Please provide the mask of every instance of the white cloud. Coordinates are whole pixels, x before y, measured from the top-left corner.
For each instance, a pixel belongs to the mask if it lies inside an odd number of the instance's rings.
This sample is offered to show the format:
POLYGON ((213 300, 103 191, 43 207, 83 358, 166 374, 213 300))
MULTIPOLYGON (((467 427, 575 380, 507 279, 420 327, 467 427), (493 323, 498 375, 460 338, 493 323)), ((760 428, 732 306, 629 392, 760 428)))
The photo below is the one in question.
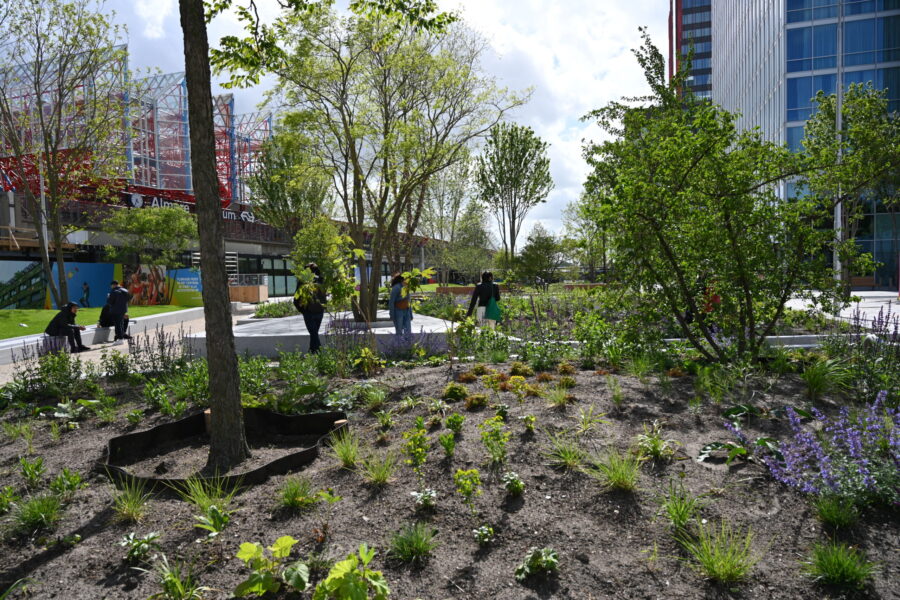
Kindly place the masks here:
POLYGON ((175 8, 176 0, 136 0, 134 8, 137 16, 143 20, 143 34, 146 38, 155 39, 166 37, 166 31, 167 27, 163 27, 168 16, 172 14, 175 8))

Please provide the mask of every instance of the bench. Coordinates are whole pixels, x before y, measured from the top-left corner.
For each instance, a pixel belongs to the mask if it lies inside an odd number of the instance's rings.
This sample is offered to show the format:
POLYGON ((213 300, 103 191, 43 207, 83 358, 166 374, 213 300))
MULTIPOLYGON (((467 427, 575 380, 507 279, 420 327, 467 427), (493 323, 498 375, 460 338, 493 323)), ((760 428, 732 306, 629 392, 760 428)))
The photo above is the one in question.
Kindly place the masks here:
POLYGON ((68 336, 52 336, 44 334, 39 343, 37 350, 39 356, 45 356, 49 354, 61 352, 69 352, 68 336))
POLYGON ((866 287, 874 289, 877 285, 875 276, 852 276, 850 279, 851 288, 866 287))

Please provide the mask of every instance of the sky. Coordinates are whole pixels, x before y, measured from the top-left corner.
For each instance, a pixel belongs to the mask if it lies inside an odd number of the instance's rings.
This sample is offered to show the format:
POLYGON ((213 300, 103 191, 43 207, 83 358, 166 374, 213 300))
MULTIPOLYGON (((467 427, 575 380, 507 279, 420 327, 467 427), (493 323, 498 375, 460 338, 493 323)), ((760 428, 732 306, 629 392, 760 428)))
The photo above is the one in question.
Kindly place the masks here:
MULTIPOLYGON (((511 113, 510 120, 532 127, 550 146, 551 172, 555 185, 546 202, 532 210, 522 229, 522 240, 536 220, 552 231, 561 231, 563 208, 579 195, 589 169, 581 155, 584 141, 601 137, 597 126, 579 121, 588 112, 624 96, 640 95, 648 91, 631 49, 641 45, 639 26, 646 26, 655 44, 665 51, 669 0, 438 0, 442 9, 456 11, 464 22, 488 41, 492 50, 483 59, 484 71, 512 90, 533 90, 530 102, 511 113)), ((117 12, 116 21, 127 25, 131 66, 133 70, 159 69, 164 72, 183 71, 183 57, 177 0, 107 0, 107 7, 117 12)), ((272 80, 264 80, 260 86, 247 90, 235 90, 236 112, 253 112, 272 80)), ((212 46, 220 36, 241 31, 231 14, 215 18, 208 31, 212 46)), ((275 0, 257 0, 262 8, 276 9, 275 0)))

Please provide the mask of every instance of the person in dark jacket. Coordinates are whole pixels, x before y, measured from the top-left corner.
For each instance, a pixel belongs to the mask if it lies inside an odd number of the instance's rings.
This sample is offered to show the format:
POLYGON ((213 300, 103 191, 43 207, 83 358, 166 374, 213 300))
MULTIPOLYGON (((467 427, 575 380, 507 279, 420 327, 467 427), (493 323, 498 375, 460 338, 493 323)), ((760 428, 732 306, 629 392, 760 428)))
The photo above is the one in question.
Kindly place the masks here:
POLYGON ((490 327, 494 327, 497 323, 493 320, 484 318, 485 311, 492 296, 499 304, 500 298, 499 286, 493 283, 493 274, 489 271, 484 271, 481 276, 481 282, 474 289, 467 315, 468 318, 475 311, 477 321, 490 327))
MULTIPOLYGON (((110 312, 110 308, 108 304, 105 304, 101 309, 98 322, 99 327, 109 328, 114 326, 114 321, 110 312)), ((129 315, 126 313, 123 320, 123 329, 127 336, 129 325, 129 315)))
POLYGON ((121 340, 132 338, 125 332, 124 321, 131 296, 127 290, 119 285, 119 281, 111 281, 111 290, 107 298, 106 304, 109 306, 109 313, 112 318, 115 329, 115 338, 114 345, 125 343, 121 340))
POLYGON ((310 335, 309 348, 309 353, 316 353, 321 347, 319 332, 324 314, 327 297, 324 288, 324 280, 320 270, 316 263, 310 263, 305 266, 313 273, 313 284, 315 284, 315 290, 311 299, 303 304, 299 298, 300 283, 298 283, 294 298, 295 307, 300 311, 303 316, 306 328, 310 335))
POLYGON ((56 337, 67 336, 72 353, 87 351, 91 349, 82 344, 80 332, 85 330, 86 328, 75 323, 76 316, 79 308, 78 304, 73 302, 68 302, 50 322, 45 330, 45 334, 56 337))
POLYGON ((411 327, 413 316, 408 290, 404 290, 405 279, 400 273, 395 273, 391 282, 391 287, 388 304, 389 315, 395 326, 395 331, 397 336, 411 336, 412 332, 411 327))

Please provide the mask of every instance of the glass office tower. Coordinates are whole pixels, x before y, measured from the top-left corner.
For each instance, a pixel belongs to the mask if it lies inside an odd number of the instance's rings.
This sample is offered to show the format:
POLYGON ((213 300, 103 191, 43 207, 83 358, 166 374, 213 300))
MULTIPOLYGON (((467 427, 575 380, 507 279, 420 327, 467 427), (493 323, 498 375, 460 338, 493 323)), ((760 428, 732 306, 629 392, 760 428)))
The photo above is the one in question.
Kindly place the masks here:
POLYGON ((688 55, 691 43, 693 43, 694 53, 690 74, 686 84, 696 97, 710 98, 712 93, 712 69, 711 0, 670 0, 669 29, 669 69, 671 77, 678 65, 679 57, 688 55))
MULTIPOLYGON (((868 82, 887 90, 890 110, 900 112, 900 0, 713 0, 711 9, 713 65, 713 99, 727 109, 741 113, 740 127, 760 127, 767 138, 798 150, 803 136, 803 124, 813 113, 813 98, 819 90, 840 95, 844 87, 851 83, 868 82)), ((876 273, 876 286, 897 290, 900 219, 897 208, 886 207, 878 198, 867 199, 866 208, 856 238, 863 251, 872 253, 881 266, 876 273)))

